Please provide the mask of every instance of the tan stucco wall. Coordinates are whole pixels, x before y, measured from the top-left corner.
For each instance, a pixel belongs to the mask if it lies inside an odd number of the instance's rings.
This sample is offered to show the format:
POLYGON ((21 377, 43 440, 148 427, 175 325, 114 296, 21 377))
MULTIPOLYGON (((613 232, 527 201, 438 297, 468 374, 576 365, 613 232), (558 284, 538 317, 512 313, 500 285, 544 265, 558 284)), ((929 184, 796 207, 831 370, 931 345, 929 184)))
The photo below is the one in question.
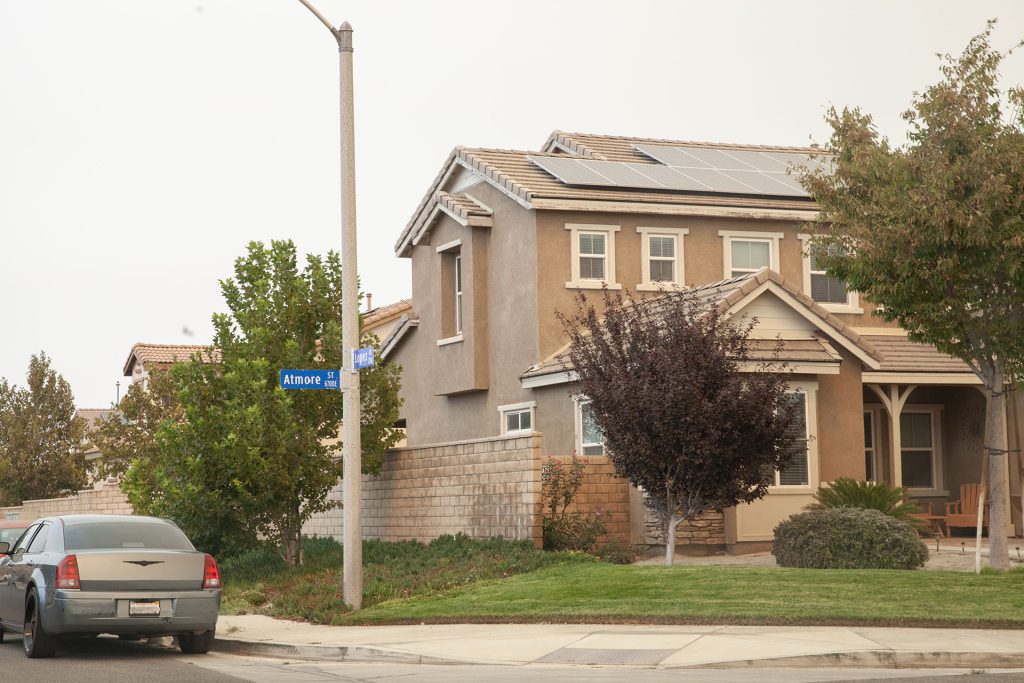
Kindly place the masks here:
MULTIPOLYGON (((442 534, 464 533, 475 538, 503 537, 509 539, 529 540, 539 547, 541 541, 540 510, 540 435, 523 437, 473 440, 426 447, 397 449, 387 453, 380 475, 363 477, 363 536, 390 541, 409 540, 428 541, 442 534)), ((303 527, 303 534, 343 538, 343 510, 338 508, 316 516, 303 527)), ((340 486, 331 492, 330 499, 344 502, 340 486)))
POLYGON ((827 482, 843 476, 861 480, 866 478, 864 450, 862 377, 860 361, 844 350, 839 352, 842 357, 839 375, 822 375, 818 377, 818 429, 817 434, 821 482, 827 482))
POLYGON ((133 509, 115 481, 105 481, 96 484, 92 489, 81 490, 75 495, 62 498, 44 499, 25 501, 22 506, 0 507, 0 519, 16 519, 30 522, 41 517, 72 514, 133 514, 133 509))

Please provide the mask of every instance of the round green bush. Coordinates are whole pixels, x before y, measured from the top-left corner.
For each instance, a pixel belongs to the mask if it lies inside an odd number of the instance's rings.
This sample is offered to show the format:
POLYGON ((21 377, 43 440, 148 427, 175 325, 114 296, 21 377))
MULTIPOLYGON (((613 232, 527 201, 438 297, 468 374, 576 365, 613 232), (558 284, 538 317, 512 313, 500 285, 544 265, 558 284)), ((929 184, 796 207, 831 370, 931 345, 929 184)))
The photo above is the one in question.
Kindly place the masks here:
POLYGON ((773 553, 779 565, 785 567, 824 568, 915 569, 921 567, 928 558, 928 550, 910 525, 873 509, 845 508, 806 511, 795 515, 777 525, 774 531, 773 553))

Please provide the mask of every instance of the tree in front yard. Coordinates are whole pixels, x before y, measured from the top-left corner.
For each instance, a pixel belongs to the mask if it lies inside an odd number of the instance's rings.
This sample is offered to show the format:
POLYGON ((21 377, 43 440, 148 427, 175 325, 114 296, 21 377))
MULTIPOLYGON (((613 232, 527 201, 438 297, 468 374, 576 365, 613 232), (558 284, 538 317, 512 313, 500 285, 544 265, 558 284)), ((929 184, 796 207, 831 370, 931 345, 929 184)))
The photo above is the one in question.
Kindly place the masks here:
POLYGON ((828 112, 831 129, 830 151, 835 153, 834 172, 804 175, 804 183, 820 207, 815 246, 829 275, 840 278, 870 301, 881 305, 876 314, 905 328, 912 340, 929 343, 969 364, 983 383, 988 399, 985 439, 989 468, 991 566, 1002 569, 1009 567, 1005 529, 1009 521, 1007 440, 1005 430, 1007 380, 1024 359, 1024 92, 1016 87, 1003 94, 997 81, 1004 56, 990 46, 993 22, 956 58, 945 56, 940 81, 915 97, 904 118, 909 124, 908 142, 897 146, 878 134, 871 117, 857 108, 828 112))
MULTIPOLYGON (((214 347, 220 352, 220 363, 182 362, 170 369, 184 419, 164 419, 157 428, 155 460, 135 460, 122 483, 133 503, 140 501, 145 511, 174 518, 192 538, 207 549, 229 554, 265 539, 278 547, 284 560, 293 565, 302 561, 301 528, 312 515, 335 507, 328 494, 341 475, 339 430, 342 419, 342 393, 330 390, 285 391, 278 386, 281 369, 337 369, 342 366, 341 271, 339 255, 307 256, 305 267, 300 270, 293 242, 276 240, 269 245, 251 242, 246 255, 235 262, 234 276, 220 283, 230 313, 214 315, 214 347)), ((379 472, 385 450, 397 443, 399 368, 389 363, 361 371, 363 412, 361 428, 364 472, 379 472)), ((370 335, 364 335, 363 346, 374 345, 370 335)))
POLYGON ((764 497, 778 470, 783 470, 795 453, 806 450, 802 403, 787 391, 786 379, 772 363, 755 362, 747 338, 754 322, 731 319, 686 292, 669 292, 642 303, 605 290, 602 314, 581 294, 575 314, 559 316, 570 342, 566 363, 578 377, 578 396, 589 401, 617 474, 645 491, 647 504, 661 519, 666 537, 666 564, 673 564, 677 525, 707 513, 764 497), (760 371, 744 372, 756 365, 760 371))
POLYGON ((19 505, 25 500, 56 497, 74 493, 85 485, 84 444, 86 425, 76 414, 73 395, 69 383, 51 367, 50 359, 42 352, 31 357, 25 389, 12 384, 0 377, 0 506, 19 505))

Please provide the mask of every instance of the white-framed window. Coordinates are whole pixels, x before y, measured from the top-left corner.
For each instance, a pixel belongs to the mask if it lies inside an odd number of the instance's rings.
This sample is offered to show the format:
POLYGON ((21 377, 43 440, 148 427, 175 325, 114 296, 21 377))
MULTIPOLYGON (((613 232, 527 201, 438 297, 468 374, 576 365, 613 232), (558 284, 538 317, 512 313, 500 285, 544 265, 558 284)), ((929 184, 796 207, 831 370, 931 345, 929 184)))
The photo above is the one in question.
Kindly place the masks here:
POLYGON ((504 405, 498 407, 501 420, 501 434, 506 435, 527 434, 532 433, 534 426, 534 416, 536 408, 536 401, 504 405))
POLYGON ((799 390, 785 394, 785 398, 795 407, 796 417, 790 427, 790 431, 794 439, 789 455, 789 460, 783 468, 775 471, 775 486, 810 486, 810 458, 808 446, 809 442, 807 399, 807 393, 799 390))
POLYGON ((907 404, 900 415, 900 428, 902 485, 911 490, 935 491, 943 489, 941 465, 941 407, 915 404, 907 404))
POLYGON ((571 249, 571 280, 565 283, 567 288, 587 288, 598 289, 604 286, 614 289, 620 288, 615 279, 615 246, 614 233, 620 230, 620 226, 612 225, 566 224, 565 228, 570 231, 571 249))
POLYGON ((583 456, 599 456, 605 454, 603 435, 589 400, 584 399, 575 401, 577 452, 583 456))
POLYGON ((462 299, 463 301, 462 272, 462 259, 461 254, 455 256, 454 261, 454 297, 455 319, 455 328, 456 334, 462 334, 463 330, 462 299))
POLYGON ((641 235, 641 262, 642 282, 637 285, 638 291, 656 291, 668 288, 683 286, 683 236, 690 232, 686 228, 668 228, 636 227, 637 232, 641 235))
POLYGON ((718 234, 723 240, 723 271, 726 278, 736 277, 755 272, 764 267, 779 271, 779 240, 783 238, 783 233, 772 232, 720 230, 718 234))
POLYGON ((769 485, 769 495, 806 495, 815 491, 819 484, 819 469, 817 439, 817 382, 812 380, 788 381, 787 399, 796 403, 797 419, 791 428, 796 438, 789 460, 781 470, 774 473, 774 480, 769 485))
POLYGON ((813 300, 831 312, 850 313, 863 313, 863 309, 859 305, 859 296, 856 291, 848 290, 845 281, 829 276, 819 263, 817 257, 820 252, 820 247, 814 247, 810 235, 802 234, 797 236, 803 243, 803 289, 813 300))

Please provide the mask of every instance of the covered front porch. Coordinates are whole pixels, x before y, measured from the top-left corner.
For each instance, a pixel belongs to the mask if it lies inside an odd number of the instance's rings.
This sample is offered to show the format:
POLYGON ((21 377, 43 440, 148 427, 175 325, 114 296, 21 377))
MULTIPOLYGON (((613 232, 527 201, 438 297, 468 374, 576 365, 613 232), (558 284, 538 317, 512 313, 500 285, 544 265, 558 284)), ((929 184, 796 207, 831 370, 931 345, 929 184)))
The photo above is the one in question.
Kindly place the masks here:
MULTIPOLYGON (((973 536, 976 528, 977 496, 983 473, 983 442, 986 402, 978 378, 969 374, 865 372, 863 377, 865 473, 867 479, 905 487, 914 501, 931 517, 934 530, 946 536, 973 536)), ((1013 504, 1011 524, 1005 531, 1008 536, 1020 536, 1022 531, 1017 465, 1011 458, 1009 478, 1013 504)))

